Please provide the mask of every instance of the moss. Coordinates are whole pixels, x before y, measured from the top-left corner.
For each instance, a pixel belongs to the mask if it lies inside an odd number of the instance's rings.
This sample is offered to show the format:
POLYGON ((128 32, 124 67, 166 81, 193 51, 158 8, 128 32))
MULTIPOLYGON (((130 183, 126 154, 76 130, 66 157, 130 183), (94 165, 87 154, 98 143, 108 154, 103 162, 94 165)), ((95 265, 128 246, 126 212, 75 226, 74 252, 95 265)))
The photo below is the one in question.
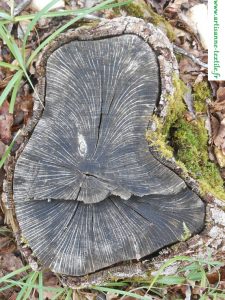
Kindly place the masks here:
POLYGON ((168 96, 169 105, 168 106, 167 117, 164 124, 162 129, 163 133, 166 137, 168 137, 171 126, 175 123, 177 119, 182 118, 184 113, 186 109, 186 107, 183 101, 184 94, 189 90, 187 88, 183 81, 179 79, 177 75, 174 75, 173 80, 174 90, 175 88, 174 94, 168 96))
POLYGON ((150 21, 155 25, 161 28, 166 34, 170 41, 174 41, 176 38, 176 34, 175 36, 174 30, 171 24, 162 16, 158 14, 154 11, 150 5, 146 8, 151 16, 151 20, 150 21))
POLYGON ((193 93, 194 99, 194 107, 196 112, 199 113, 206 112, 207 108, 206 103, 206 99, 210 97, 211 96, 211 92, 209 88, 208 83, 204 81, 201 82, 196 84, 193 87, 194 95, 193 93))
MULTIPOLYGON (((187 91, 186 85, 176 76, 174 76, 173 82, 175 90, 173 95, 168 97, 168 110, 166 119, 163 121, 155 115, 150 120, 153 125, 157 128, 156 131, 148 130, 146 134, 146 137, 149 143, 157 149, 161 155, 168 159, 168 158, 175 157, 177 165, 181 167, 184 172, 190 175, 198 181, 202 195, 209 193, 221 199, 225 199, 224 181, 221 177, 218 166, 209 160, 208 151, 208 133, 206 128, 204 119, 200 116, 191 122, 187 121, 185 118, 186 107, 183 101, 184 95, 187 91)), ((195 86, 195 99, 206 99, 209 95, 209 90, 205 84, 201 83, 201 86, 195 86)))
POLYGON ((145 17, 144 16, 143 10, 142 10, 140 6, 134 3, 130 3, 126 5, 121 8, 130 16, 141 18, 145 17))
POLYGON ((208 152, 208 133, 205 127, 204 120, 199 118, 193 122, 189 122, 184 119, 180 119, 174 124, 173 129, 175 130, 173 136, 170 137, 173 141, 173 145, 175 150, 174 154, 176 159, 184 163, 184 164, 193 178, 197 179, 199 181, 201 189, 203 193, 208 192, 220 197, 225 198, 225 191, 223 185, 224 183, 222 179, 218 168, 213 162, 209 161, 208 152))
POLYGON ((188 240, 191 236, 191 232, 190 230, 185 223, 184 221, 183 224, 183 233, 180 238, 180 241, 184 241, 188 240))
POLYGON ((182 117, 185 110, 185 105, 183 101, 183 97, 187 90, 186 85, 179 79, 177 75, 174 75, 173 79, 174 91, 174 95, 168 95, 168 109, 167 116, 164 122, 162 122, 162 119, 158 118, 156 115, 152 116, 150 122, 158 129, 155 131, 149 129, 146 133, 146 138, 149 143, 158 150, 161 155, 168 159, 173 157, 173 148, 169 144, 169 133, 170 129, 177 119, 182 117))
POLYGON ((171 148, 166 140, 166 136, 163 133, 163 125, 161 121, 156 115, 152 116, 150 122, 158 129, 155 131, 148 129, 146 133, 146 138, 149 144, 158 150, 159 154, 164 157, 168 159, 172 158, 173 156, 173 149, 171 148))
MULTIPOLYGON (((139 3, 137 4, 132 2, 125 5, 119 6, 113 8, 113 12, 117 15, 119 15, 121 14, 121 10, 125 11, 125 12, 130 16, 136 17, 144 19, 144 12, 141 5, 139 3)), ((114 2, 117 3, 123 2, 123 0, 118 0, 114 2)))
MULTIPOLYGON (((154 11, 150 5, 146 4, 144 0, 134 0, 133 2, 126 5, 115 7, 114 6, 113 10, 116 15, 121 15, 120 10, 124 11, 130 16, 136 17, 144 19, 144 20, 152 23, 158 27, 162 29, 170 40, 170 41, 174 41, 176 38, 173 27, 171 25, 164 17, 158 14, 154 11)), ((116 3, 123 2, 123 0, 117 0, 116 3)))

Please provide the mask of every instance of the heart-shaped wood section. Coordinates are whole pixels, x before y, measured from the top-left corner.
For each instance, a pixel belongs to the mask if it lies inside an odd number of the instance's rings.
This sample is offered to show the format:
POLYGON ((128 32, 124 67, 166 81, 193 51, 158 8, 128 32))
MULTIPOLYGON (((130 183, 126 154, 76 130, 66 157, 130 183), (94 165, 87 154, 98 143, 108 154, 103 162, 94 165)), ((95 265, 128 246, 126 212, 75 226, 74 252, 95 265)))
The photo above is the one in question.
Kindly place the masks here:
POLYGON ((46 72, 45 110, 17 163, 14 176, 14 196, 17 218, 23 234, 37 257, 43 265, 58 273, 76 276, 88 274, 123 261, 139 259, 181 239, 185 225, 191 233, 201 230, 204 219, 204 206, 199 197, 188 188, 182 179, 156 159, 151 153, 145 135, 151 115, 160 96, 160 76, 156 54, 143 39, 133 34, 86 41, 71 41, 62 45, 51 54, 47 61, 46 72))

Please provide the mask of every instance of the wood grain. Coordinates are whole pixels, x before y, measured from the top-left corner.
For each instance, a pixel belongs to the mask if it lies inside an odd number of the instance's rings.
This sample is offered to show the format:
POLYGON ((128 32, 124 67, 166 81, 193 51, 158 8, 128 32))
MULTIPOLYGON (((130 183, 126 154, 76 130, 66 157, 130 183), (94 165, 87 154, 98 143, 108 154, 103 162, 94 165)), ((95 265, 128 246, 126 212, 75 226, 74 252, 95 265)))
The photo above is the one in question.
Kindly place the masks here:
POLYGON ((81 276, 126 260, 139 259, 155 251, 180 239, 183 232, 183 222, 192 233, 201 229, 204 221, 204 206, 201 201, 176 174, 153 157, 145 138, 145 132, 151 115, 160 95, 160 77, 156 53, 137 35, 127 34, 121 36, 90 41, 72 41, 61 46, 50 55, 46 69, 46 106, 43 114, 17 163, 14 176, 14 195, 17 217, 23 233, 34 252, 43 264, 56 272, 76 276, 81 276))

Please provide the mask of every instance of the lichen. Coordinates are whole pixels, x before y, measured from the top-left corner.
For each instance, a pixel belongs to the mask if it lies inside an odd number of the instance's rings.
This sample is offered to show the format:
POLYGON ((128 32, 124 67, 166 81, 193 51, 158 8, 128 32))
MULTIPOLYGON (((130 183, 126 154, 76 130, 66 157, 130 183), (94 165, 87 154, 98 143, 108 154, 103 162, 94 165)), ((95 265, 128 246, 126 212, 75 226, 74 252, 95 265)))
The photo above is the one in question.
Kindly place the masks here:
POLYGON ((208 82, 203 81, 194 85, 193 88, 194 94, 193 92, 194 102, 194 107, 196 112, 199 113, 205 113, 207 109, 206 103, 206 99, 210 97, 211 93, 211 92, 207 83, 208 82))
POLYGON ((175 75, 173 79, 174 91, 173 95, 167 97, 168 101, 167 115, 165 120, 154 115, 149 122, 154 125, 147 131, 146 136, 148 143, 156 148, 161 155, 168 159, 172 157, 175 157, 177 165, 181 167, 184 174, 187 173, 199 182, 200 191, 202 195, 209 193, 220 199, 225 199, 224 181, 221 177, 219 169, 217 165, 209 160, 208 149, 208 132, 205 126, 205 120, 201 115, 205 110, 205 104, 203 107, 203 98, 205 103, 205 99, 210 96, 210 91, 207 84, 203 83, 195 85, 194 90, 194 98, 198 104, 202 101, 202 106, 199 105, 198 110, 199 114, 197 114, 196 119, 189 121, 185 118, 186 106, 183 101, 184 95, 187 91, 186 85, 175 75), (152 130, 155 126, 156 130, 152 130))

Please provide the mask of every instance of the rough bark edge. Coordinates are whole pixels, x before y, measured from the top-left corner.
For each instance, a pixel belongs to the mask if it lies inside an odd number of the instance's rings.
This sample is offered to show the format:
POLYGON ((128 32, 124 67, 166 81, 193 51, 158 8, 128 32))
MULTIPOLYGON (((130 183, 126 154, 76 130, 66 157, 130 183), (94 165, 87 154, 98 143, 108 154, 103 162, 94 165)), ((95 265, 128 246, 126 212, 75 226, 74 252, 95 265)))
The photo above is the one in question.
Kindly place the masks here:
MULTIPOLYGON (((172 80, 173 74, 178 72, 178 66, 170 43, 166 36, 158 29, 151 24, 143 22, 143 20, 131 17, 122 17, 111 20, 105 20, 101 22, 93 27, 85 26, 69 31, 58 38, 44 49, 38 60, 36 74, 38 81, 37 89, 41 100, 44 104, 45 90, 45 68, 48 57, 60 46, 73 40, 90 40, 118 36, 124 34, 135 34, 140 37, 151 46, 157 55, 159 64, 161 84, 161 95, 156 109, 159 116, 165 118, 167 110, 168 100, 168 95, 172 95, 174 91, 172 80)), ((6 167, 7 171, 7 179, 4 183, 4 194, 3 201, 6 208, 6 215, 8 216, 18 244, 21 251, 26 258, 33 269, 38 269, 38 265, 29 246, 24 243, 19 226, 16 219, 13 201, 13 172, 17 159, 23 150, 31 134, 39 120, 43 111, 43 106, 38 99, 34 97, 34 106, 33 115, 28 124, 23 129, 21 135, 23 140, 15 158, 11 156, 6 167)), ((146 261, 144 262, 125 262, 94 273, 89 275, 78 277, 74 277, 61 275, 60 277, 63 283, 71 287, 83 286, 87 286, 91 284, 98 284, 104 281, 112 279, 126 278, 136 276, 146 278, 147 267, 151 267, 156 268, 157 264, 146 261)), ((182 170, 178 168, 173 159, 169 160, 165 160, 160 157, 154 149, 151 149, 159 160, 177 173, 182 177, 182 170)), ((183 250, 184 244, 188 245, 189 242, 176 245, 165 252, 168 259, 174 251, 179 251, 179 246, 183 250)), ((185 177, 184 179, 199 195, 199 191, 194 180, 189 177, 185 177)), ((208 223, 212 223, 212 218, 208 208, 208 223)), ((164 253, 157 258, 157 261, 166 258, 164 253)), ((214 210, 219 208, 213 205, 214 210)))

